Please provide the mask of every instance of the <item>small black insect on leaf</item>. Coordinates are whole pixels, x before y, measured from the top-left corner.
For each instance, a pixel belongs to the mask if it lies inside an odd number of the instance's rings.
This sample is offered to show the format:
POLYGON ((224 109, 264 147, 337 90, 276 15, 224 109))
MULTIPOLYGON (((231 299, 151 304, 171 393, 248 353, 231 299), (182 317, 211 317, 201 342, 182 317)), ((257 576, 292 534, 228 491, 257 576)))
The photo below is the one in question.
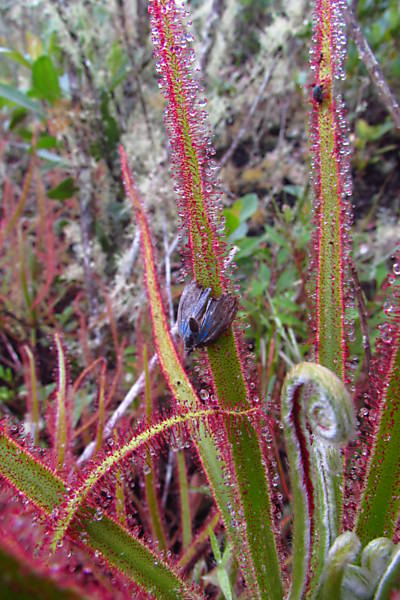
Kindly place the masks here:
POLYGON ((313 98, 318 104, 322 104, 324 98, 323 91, 323 85, 321 84, 317 85, 313 88, 313 98))
POLYGON ((216 299, 210 296, 211 292, 211 288, 204 289, 194 281, 190 281, 185 287, 180 300, 177 319, 179 332, 184 342, 185 351, 189 353, 195 348, 208 345, 217 340, 220 336, 232 323, 235 317, 237 310, 237 298, 229 294, 224 294, 216 299))

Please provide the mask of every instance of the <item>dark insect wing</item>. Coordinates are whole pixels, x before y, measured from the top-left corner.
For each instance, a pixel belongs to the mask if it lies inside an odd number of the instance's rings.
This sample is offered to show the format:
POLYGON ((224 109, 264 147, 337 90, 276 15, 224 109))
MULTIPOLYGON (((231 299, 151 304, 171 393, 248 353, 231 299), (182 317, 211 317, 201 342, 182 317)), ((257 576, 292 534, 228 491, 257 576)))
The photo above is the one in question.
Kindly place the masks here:
POLYGON ((222 332, 230 326, 235 316, 237 309, 237 299, 229 294, 225 294, 216 299, 210 297, 211 288, 203 289, 193 281, 185 286, 180 302, 178 310, 178 326, 180 334, 184 342, 185 349, 188 353, 196 347, 207 345, 218 339, 222 332))
POLYGON ((211 292, 211 288, 204 289, 197 285, 196 282, 193 281, 185 286, 180 301, 177 319, 179 331, 181 336, 185 343, 185 347, 189 347, 197 344, 192 343, 193 333, 194 333, 190 327, 190 319, 193 319, 199 323, 200 323, 206 307, 209 296, 211 292))
POLYGON ((206 309, 200 329, 200 345, 207 345, 218 339, 221 334, 232 324, 237 311, 237 299, 229 294, 225 294, 217 299, 213 299, 206 309))

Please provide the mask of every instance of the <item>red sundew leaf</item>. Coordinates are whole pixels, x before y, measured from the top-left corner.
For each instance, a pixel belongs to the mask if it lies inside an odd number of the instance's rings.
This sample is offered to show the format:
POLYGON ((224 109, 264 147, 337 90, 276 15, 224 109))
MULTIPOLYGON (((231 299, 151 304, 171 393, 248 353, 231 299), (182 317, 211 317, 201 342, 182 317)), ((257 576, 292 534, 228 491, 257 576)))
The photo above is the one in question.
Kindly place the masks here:
POLYGON ((400 512, 400 347, 400 253, 393 268, 394 273, 389 277, 387 300, 385 304, 388 320, 381 328, 381 336, 377 343, 377 356, 373 363, 372 382, 376 392, 375 406, 371 406, 369 417, 376 421, 368 446, 372 446, 362 498, 359 508, 356 531, 364 545, 376 537, 393 535, 400 512))
MULTIPOLYGON (((218 200, 209 140, 209 133, 201 90, 191 69, 193 54, 190 45, 191 34, 185 28, 185 11, 171 0, 154 0, 150 5, 152 36, 160 79, 160 88, 167 101, 166 124, 169 132, 179 209, 188 233, 190 251, 189 260, 193 279, 204 289, 211 287, 213 297, 217 299, 229 286, 222 261, 225 245, 219 233, 222 221, 222 210, 218 200)), ((280 598, 283 594, 279 563, 272 524, 270 495, 265 468, 262 460, 258 430, 228 418, 225 424, 232 458, 227 460, 240 500, 238 506, 241 516, 238 520, 245 535, 238 535, 238 527, 227 529, 236 547, 236 556, 241 559, 250 594, 262 597, 280 598), (247 546, 246 556, 243 551, 243 545, 247 546)), ((226 410, 250 408, 252 404, 245 381, 239 344, 230 328, 206 349, 214 381, 214 388, 220 407, 226 410)), ((225 527, 231 519, 222 511, 225 527)))
MULTIPOLYGON (((81 483, 68 495, 62 508, 58 513, 51 545, 53 552, 62 540, 79 509, 91 491, 101 479, 133 453, 139 451, 138 455, 139 461, 144 460, 150 445, 172 429, 176 428, 180 429, 200 421, 206 423, 208 419, 218 419, 214 408, 191 411, 186 411, 182 414, 176 414, 161 421, 157 421, 133 435, 130 439, 108 454, 95 466, 81 483)), ((229 415, 238 417, 248 415, 252 411, 231 411, 229 415)), ((191 429, 193 435, 202 435, 191 429)))
MULTIPOLYGON (((256 432, 249 423, 240 422, 233 416, 237 410, 248 410, 252 408, 246 397, 247 392, 241 371, 241 365, 231 330, 219 339, 217 343, 209 347, 209 355, 214 374, 214 379, 221 407, 225 411, 233 414, 225 423, 230 443, 224 445, 222 456, 215 434, 205 427, 197 442, 198 451, 212 490, 229 536, 234 545, 250 591, 255 598, 268 593, 270 597, 278 599, 282 596, 282 586, 278 560, 271 520, 269 493, 264 466, 261 459, 261 451, 256 432), (229 484, 225 482, 224 472, 230 472, 229 484), (236 488, 231 484, 237 477, 239 482, 236 488), (240 499, 236 495, 236 489, 240 490, 240 499), (233 450, 233 460, 230 453, 230 446, 233 450), (233 516, 231 507, 235 507, 233 516)), ((122 173, 127 194, 131 199, 141 230, 142 253, 145 266, 145 276, 155 341, 162 369, 168 384, 180 406, 193 411, 200 403, 178 357, 168 328, 159 288, 147 220, 132 180, 124 150, 120 148, 122 173)))
MULTIPOLYGON (((315 280, 315 318, 313 323, 315 356, 318 363, 331 370, 344 382, 349 381, 346 369, 348 331, 345 327, 346 312, 352 305, 350 291, 346 286, 346 281, 350 279, 350 255, 351 241, 349 231, 352 220, 350 200, 351 186, 348 144, 343 104, 336 88, 338 79, 344 76, 343 65, 346 40, 344 34, 340 0, 315 0, 313 27, 313 45, 311 51, 311 66, 315 78, 313 88, 310 92, 310 101, 312 106, 310 131, 312 158, 312 171, 315 193, 314 207, 315 217, 315 231, 313 237, 313 254, 310 271, 315 280)), ((313 508, 314 528, 312 538, 312 552, 313 578, 311 585, 316 586, 323 570, 325 557, 336 536, 340 533, 340 520, 343 504, 344 470, 343 458, 339 449, 331 448, 337 467, 335 491, 326 507, 317 501, 313 508)))
POLYGON ((54 445, 53 449, 54 459, 57 470, 62 470, 68 446, 69 438, 69 424, 68 395, 67 370, 65 355, 60 336, 57 332, 55 336, 55 342, 57 350, 58 360, 58 372, 57 385, 55 397, 55 404, 54 445))
MULTIPOLYGON (((187 598, 200 598, 197 594, 191 592, 189 588, 176 573, 143 543, 105 514, 100 519, 96 519, 94 509, 86 506, 84 511, 80 512, 71 525, 72 540, 78 541, 83 535, 86 539, 85 547, 96 553, 100 552, 109 565, 139 585, 145 590, 161 600, 165 598, 183 600, 187 598)), ((51 528, 53 511, 60 508, 67 492, 66 483, 53 472, 42 464, 7 434, 4 426, 0 431, 0 475, 30 501, 41 510, 44 521, 51 528)))
POLYGON ((219 206, 211 161, 213 151, 210 145, 210 136, 204 108, 203 91, 197 82, 192 69, 193 55, 188 44, 190 36, 184 25, 183 9, 170 0, 156 0, 149 5, 154 51, 160 75, 159 85, 167 102, 165 122, 170 135, 171 142, 173 171, 179 188, 179 211, 183 218, 189 237, 191 270, 196 281, 203 287, 211 287, 215 298, 223 292, 222 272, 224 243, 217 233, 219 226, 216 210, 219 206))
POLYGON ((315 6, 314 45, 312 49, 312 68, 315 74, 315 87, 310 91, 312 107, 311 119, 312 169, 315 192, 314 208, 315 212, 314 262, 312 266, 316 279, 315 353, 317 361, 337 374, 342 380, 346 382, 346 333, 344 323, 349 295, 344 283, 349 277, 349 255, 351 243, 349 231, 352 220, 350 200, 351 186, 347 133, 345 125, 343 103, 336 90, 335 80, 343 74, 344 45, 343 20, 340 11, 340 2, 336 0, 316 0, 315 6), (315 89, 321 87, 321 97, 315 97, 315 89))

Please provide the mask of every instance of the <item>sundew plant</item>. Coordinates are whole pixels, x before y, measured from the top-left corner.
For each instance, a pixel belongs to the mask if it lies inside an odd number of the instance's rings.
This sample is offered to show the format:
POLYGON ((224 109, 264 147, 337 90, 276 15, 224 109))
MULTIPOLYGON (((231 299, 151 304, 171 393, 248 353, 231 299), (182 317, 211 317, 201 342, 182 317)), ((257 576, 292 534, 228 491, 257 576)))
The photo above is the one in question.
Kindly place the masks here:
MULTIPOLYGON (((156 72, 165 105, 165 124, 169 138, 169 156, 180 222, 181 279, 186 293, 178 328, 169 322, 163 272, 154 244, 151 223, 126 150, 119 146, 122 183, 140 233, 140 250, 156 357, 150 360, 146 344, 143 349, 143 391, 141 419, 130 420, 121 407, 111 414, 109 406, 117 380, 109 381, 106 358, 94 359, 73 385, 69 381, 67 352, 60 327, 54 337, 52 350, 57 357, 57 371, 44 422, 40 418, 34 339, 21 350, 27 389, 27 427, 5 418, 0 431, 1 518, 0 554, 5 598, 54 598, 263 599, 394 599, 400 597, 399 511, 400 507, 400 399, 399 297, 400 255, 393 257, 393 270, 385 284, 385 318, 368 371, 368 382, 357 380, 351 346, 357 297, 352 256, 352 193, 349 134, 339 87, 344 75, 345 48, 344 5, 340 0, 314 0, 309 125, 314 214, 307 289, 310 311, 310 347, 308 360, 288 368, 281 391, 279 415, 259 395, 245 334, 246 314, 235 310, 241 301, 235 281, 234 251, 225 236, 222 195, 207 117, 205 92, 198 81, 189 16, 185 8, 171 0, 150 0, 148 6, 156 72), (88 375, 97 374, 97 413, 84 430, 84 445, 77 445, 72 400, 88 375), (171 510, 161 493, 168 471, 158 465, 172 447, 176 464, 178 496, 171 510), (187 474, 193 467, 204 475, 204 503, 196 516, 187 474), (156 409, 151 384, 158 376, 168 387, 170 400, 161 411, 156 409), (197 335, 201 343, 181 343, 183 329, 197 335), (180 512, 173 530, 168 526, 170 510, 180 512), (142 492, 139 500, 132 491, 137 484, 142 492), (152 374, 155 361, 161 366, 157 376, 152 374), (135 514, 127 510, 133 496, 135 514)), ((6 185, 0 240, 3 264, 10 267, 16 255, 22 265, 19 276, 30 322, 35 324, 63 254, 52 233, 63 209, 49 207, 40 178, 36 181, 40 216, 36 260, 46 264, 41 285, 32 296, 26 280, 24 237, 30 235, 19 221, 35 169, 35 151, 17 202, 6 185)), ((56 101, 61 93, 50 65, 41 61, 56 101)), ((122 349, 112 322, 118 369, 122 369, 122 349)), ((40 105, 28 98, 24 104, 42 118, 40 105)))

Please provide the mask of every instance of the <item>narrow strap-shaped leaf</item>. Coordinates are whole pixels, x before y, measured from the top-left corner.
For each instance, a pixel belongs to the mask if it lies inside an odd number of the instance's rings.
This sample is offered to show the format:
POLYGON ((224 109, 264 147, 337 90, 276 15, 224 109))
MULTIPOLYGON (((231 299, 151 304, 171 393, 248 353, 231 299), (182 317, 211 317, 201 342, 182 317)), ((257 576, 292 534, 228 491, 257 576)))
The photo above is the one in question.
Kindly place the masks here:
MULTIPOLYGON (((310 97, 312 105, 310 133, 312 148, 312 160, 315 195, 314 206, 315 215, 314 260, 311 270, 315 277, 315 355, 317 362, 331 370, 343 381, 347 381, 346 367, 347 339, 345 307, 349 305, 346 281, 349 277, 349 256, 351 247, 350 230, 352 216, 350 200, 351 187, 348 134, 346 130, 343 103, 336 89, 338 80, 344 76, 345 36, 340 0, 315 0, 314 6, 312 58, 311 65, 315 78, 310 97)), ((312 563, 322 565, 324 557, 339 531, 343 505, 344 473, 344 458, 340 450, 331 447, 329 460, 335 464, 336 476, 331 482, 333 486, 329 498, 318 483, 316 491, 318 495, 316 502, 335 504, 328 514, 334 516, 329 528, 325 530, 325 535, 320 536, 318 529, 313 530, 312 563), (326 496, 326 502, 321 499, 326 496)), ((319 579, 316 569, 314 581, 319 579)))
POLYGON ((198 549, 209 537, 209 529, 214 530, 217 526, 221 518, 220 512, 215 511, 204 524, 203 522, 202 528, 190 545, 185 551, 179 560, 178 567, 183 568, 183 569, 196 557, 196 553, 198 549))
POLYGON ((161 91, 167 99, 166 116, 165 121, 170 134, 174 172, 179 188, 180 203, 182 208, 181 214, 187 226, 194 277, 203 288, 211 287, 215 296, 222 294, 221 275, 221 242, 217 234, 216 221, 217 214, 213 208, 216 200, 212 198, 215 191, 208 149, 209 144, 206 114, 200 103, 204 103, 204 98, 199 102, 199 85, 191 71, 192 58, 187 48, 189 35, 185 30, 181 10, 176 3, 169 0, 156 0, 149 4, 152 29, 152 37, 160 78, 161 91))
MULTIPOLYGON (((154 0, 149 7, 151 18, 152 36, 160 79, 160 88, 167 101, 165 122, 169 131, 176 185, 179 189, 178 203, 189 240, 191 272, 197 283, 204 288, 211 288, 213 297, 218 298, 228 285, 223 258, 225 244, 221 234, 221 213, 212 161, 212 149, 203 94, 191 67, 193 57, 192 50, 188 44, 191 34, 187 31, 183 11, 173 0, 154 0)), ((253 596, 280 599, 283 593, 278 556, 274 536, 271 514, 270 493, 257 432, 251 424, 228 419, 225 426, 230 444, 233 461, 228 461, 232 471, 231 477, 236 480, 240 504, 238 508, 239 521, 243 522, 242 550, 237 550, 237 556, 243 559, 247 584, 253 596), (243 548, 247 546, 248 550, 244 559, 243 548)), ((240 351, 230 327, 226 334, 208 348, 208 356, 212 372, 216 394, 221 408, 226 409, 251 407, 251 403, 243 376, 240 351)))
MULTIPOLYGON (((182 425, 191 421, 204 421, 208 417, 215 416, 215 409, 205 409, 197 411, 189 412, 182 415, 174 415, 160 422, 150 426, 142 432, 134 436, 125 444, 111 453, 92 470, 81 485, 74 490, 67 498, 66 506, 60 511, 60 515, 55 526, 55 533, 53 537, 51 546, 54 551, 63 538, 74 517, 91 490, 99 481, 103 476, 125 459, 135 450, 148 443, 154 438, 176 426, 182 425)), ((234 417, 239 417, 249 413, 249 411, 237 411, 234 417)))
POLYGON ((11 86, 0 82, 0 97, 4 98, 9 101, 28 110, 33 112, 44 120, 45 114, 39 102, 33 100, 27 95, 16 88, 11 86))
POLYGON ((98 416, 97 420, 96 443, 94 453, 95 456, 101 446, 103 438, 104 419, 105 407, 105 396, 106 374, 106 364, 104 360, 100 367, 100 373, 98 391, 98 416))
POLYGON ((337 506, 335 501, 337 468, 335 451, 338 445, 346 444, 355 429, 355 419, 351 399, 340 379, 323 366, 312 363, 302 363, 292 369, 286 377, 282 392, 282 416, 292 492, 294 526, 292 584, 289 597, 291 600, 300 599, 308 588, 311 594, 318 584, 324 564, 324 558, 337 534, 338 524, 337 506), (319 537, 319 547, 324 549, 322 553, 313 557, 313 580, 309 581, 313 546, 312 531, 316 531, 319 537), (313 437, 312 444, 308 428, 312 431, 313 437))
MULTIPOLYGON (((160 550, 166 551, 168 547, 161 513, 157 491, 155 470, 156 462, 149 449, 147 450, 146 457, 147 468, 145 474, 145 482, 146 498, 148 506, 150 519, 154 538, 158 542, 158 546, 160 550)), ((153 413, 152 399, 148 364, 147 345, 143 346, 143 362, 145 377, 145 400, 147 421, 150 425, 153 413)))
MULTIPOLYGON (((356 530, 363 544, 367 543, 372 539, 383 535, 389 537, 393 535, 395 525, 399 517, 400 505, 400 350, 400 278, 394 272, 389 278, 387 306, 388 320, 382 327, 380 338, 377 343, 377 352, 379 356, 376 366, 381 376, 374 379, 377 394, 376 403, 378 407, 378 422, 367 472, 367 476, 362 498, 359 508, 356 530)), ((396 270, 400 262, 395 262, 396 270)))
MULTIPOLYGON (((227 468, 210 433, 204 429, 197 442, 202 462, 229 536, 235 547, 249 587, 254 593, 280 600, 283 593, 278 559, 273 532, 268 486, 257 435, 249 423, 239 422, 233 417, 228 419, 227 430, 235 464, 235 476, 238 482, 241 506, 231 486, 226 484, 223 473, 227 468), (244 532, 237 525, 237 515, 242 510, 245 521, 244 532)), ((199 405, 199 401, 179 359, 169 331, 158 284, 147 220, 131 178, 125 152, 121 147, 121 167, 127 194, 131 199, 142 231, 141 239, 145 268, 146 282, 155 340, 162 368, 169 387, 180 404, 192 410, 199 405)), ((237 410, 249 410, 246 387, 243 380, 240 362, 232 332, 228 332, 214 346, 209 348, 209 358, 221 407, 226 413, 237 410)))
MULTIPOLYGON (((272 525, 270 492, 267 480, 257 433, 249 423, 234 421, 226 418, 226 430, 231 447, 235 475, 242 506, 240 518, 244 522, 255 578, 261 597, 280 599, 283 593, 278 555, 276 547, 273 524, 272 525)), ((241 370, 241 364, 233 333, 229 331, 214 344, 206 349, 214 378, 214 384, 220 404, 224 409, 229 410, 250 405, 246 387, 241 370)), ((256 594, 254 583, 250 588, 256 594)))
POLYGON ((349 163, 347 147, 343 129, 344 116, 341 100, 336 91, 334 83, 343 73, 343 20, 340 13, 340 2, 336 0, 315 0, 314 19, 314 41, 312 67, 315 73, 315 86, 311 94, 312 106, 311 134, 315 191, 316 232, 314 238, 316 257, 316 308, 315 341, 317 361, 330 369, 345 381, 346 344, 344 323, 345 319, 344 298, 345 294, 344 285, 348 264, 346 257, 349 251, 350 240, 348 231, 351 221, 351 209, 348 197, 351 191, 351 182, 349 178, 349 163))
MULTIPOLYGON (((81 536, 83 530, 87 535, 87 544, 95 550, 100 551, 108 562, 131 579, 141 584, 143 588, 161 600, 167 598, 173 600, 178 599, 197 598, 189 593, 187 586, 165 563, 136 538, 116 523, 104 515, 100 521, 95 519, 94 511, 85 507, 85 511, 79 514, 77 522, 71 524, 81 536)), ((55 508, 60 506, 66 494, 66 488, 64 482, 4 433, 0 431, 0 473, 11 484, 44 512, 48 519, 55 508)))
POLYGON ((66 408, 67 396, 67 384, 66 363, 64 351, 62 343, 59 334, 55 334, 55 342, 57 350, 58 360, 58 373, 56 393, 55 427, 54 444, 53 450, 55 459, 55 463, 57 470, 63 469, 67 443, 67 412, 66 408))

